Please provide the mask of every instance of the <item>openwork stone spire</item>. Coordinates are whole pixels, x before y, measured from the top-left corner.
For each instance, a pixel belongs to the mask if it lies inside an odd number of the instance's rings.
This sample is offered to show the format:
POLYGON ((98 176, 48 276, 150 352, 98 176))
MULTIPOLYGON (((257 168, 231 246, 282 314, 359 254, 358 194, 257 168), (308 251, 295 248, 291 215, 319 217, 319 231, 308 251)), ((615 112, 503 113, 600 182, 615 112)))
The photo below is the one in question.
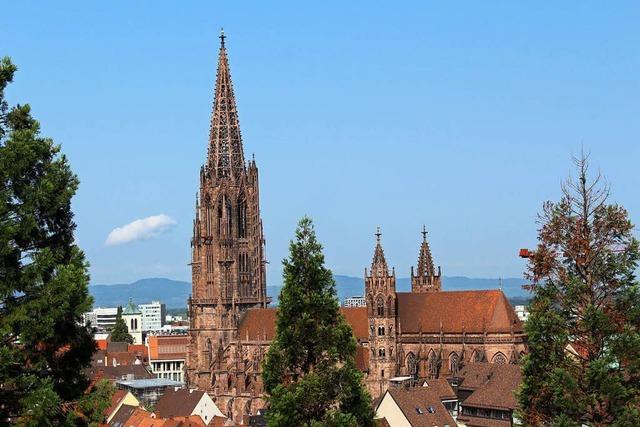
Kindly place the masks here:
POLYGON ((238 179, 242 174, 244 167, 244 162, 242 142, 237 110, 225 44, 225 36, 222 30, 220 37, 221 41, 218 64, 213 108, 211 120, 210 131, 208 161, 208 166, 214 178, 225 178, 238 179))
POLYGON ((427 233, 425 225, 422 232, 423 237, 423 241, 421 245, 417 267, 417 276, 429 276, 434 274, 434 267, 431 253, 430 248, 428 242, 426 238, 427 233))
POLYGON ((387 264, 381 244, 380 239, 381 234, 378 226, 376 234, 376 245, 371 268, 371 273, 373 276, 384 277, 388 276, 388 268, 387 264))
POLYGON ((423 226, 422 234, 423 238, 419 254, 417 269, 411 268, 411 276, 412 292, 422 292, 441 291, 441 275, 439 266, 436 273, 434 266, 433 261, 429 245, 426 237, 427 235, 426 227, 423 226))

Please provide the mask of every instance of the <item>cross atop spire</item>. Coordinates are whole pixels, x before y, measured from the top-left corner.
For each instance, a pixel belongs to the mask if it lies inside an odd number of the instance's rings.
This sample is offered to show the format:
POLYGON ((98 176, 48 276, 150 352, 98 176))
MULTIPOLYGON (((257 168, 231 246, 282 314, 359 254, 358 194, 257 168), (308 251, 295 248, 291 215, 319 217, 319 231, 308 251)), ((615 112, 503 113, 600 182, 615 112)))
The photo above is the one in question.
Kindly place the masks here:
POLYGON ((225 47, 225 41, 226 37, 224 33, 224 29, 222 27, 221 30, 220 35, 219 37, 221 41, 221 47, 225 47))
POLYGON ((230 72, 225 44, 226 37, 221 29, 220 39, 221 43, 219 53, 214 100, 210 129, 208 156, 208 167, 214 177, 218 179, 222 178, 239 179, 244 170, 244 158, 242 142, 236 104, 230 72))
POLYGON ((422 230, 423 240, 420 250, 417 269, 417 276, 429 276, 435 274, 434 269, 432 257, 429 245, 426 238, 427 233, 425 225, 422 230))
POLYGON ((371 271, 372 275, 380 277, 384 277, 388 276, 388 268, 387 264, 381 244, 380 237, 381 236, 380 227, 377 227, 377 230, 375 234, 376 238, 376 245, 372 262, 371 271))

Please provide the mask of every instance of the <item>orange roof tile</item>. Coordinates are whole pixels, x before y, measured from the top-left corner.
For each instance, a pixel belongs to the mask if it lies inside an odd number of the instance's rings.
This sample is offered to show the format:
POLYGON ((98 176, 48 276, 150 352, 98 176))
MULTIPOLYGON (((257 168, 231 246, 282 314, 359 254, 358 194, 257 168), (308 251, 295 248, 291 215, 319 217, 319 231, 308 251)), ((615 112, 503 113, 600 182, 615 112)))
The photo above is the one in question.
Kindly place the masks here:
POLYGON ((456 423, 442 403, 437 393, 429 388, 425 387, 417 387, 408 389, 389 389, 388 392, 401 410, 406 418, 412 426, 456 426, 456 423))
POLYGON ((108 417, 109 416, 110 416, 117 407, 121 400, 126 396, 127 392, 126 390, 117 389, 114 393, 111 400, 111 405, 104 411, 104 415, 108 417))
POLYGON ((364 372, 369 370, 369 350, 361 345, 357 345, 356 348, 355 362, 356 366, 359 370, 364 372))
POLYGON ((397 293, 398 309, 401 329, 402 333, 437 333, 441 331, 445 333, 459 333, 464 330, 468 333, 481 333, 485 331, 491 333, 510 333, 512 329, 514 333, 522 332, 522 324, 502 291, 498 290, 481 290, 479 291, 448 291, 425 293, 397 293))
MULTIPOLYGON (((257 308, 247 310, 244 314, 240 322, 238 333, 239 338, 242 340, 256 341, 265 339, 271 341, 275 335, 277 312, 277 308, 257 308)), ((356 339, 364 339, 368 338, 368 328, 367 311, 366 307, 357 307, 353 308, 340 308, 341 313, 343 314, 346 320, 351 326, 356 339)))
POLYGON ((492 409, 507 410, 514 410, 518 404, 515 395, 515 391, 522 381, 520 365, 510 364, 472 363, 467 365, 461 370, 460 375, 463 379, 460 388, 474 389, 473 393, 463 402, 463 406, 479 407, 492 409))

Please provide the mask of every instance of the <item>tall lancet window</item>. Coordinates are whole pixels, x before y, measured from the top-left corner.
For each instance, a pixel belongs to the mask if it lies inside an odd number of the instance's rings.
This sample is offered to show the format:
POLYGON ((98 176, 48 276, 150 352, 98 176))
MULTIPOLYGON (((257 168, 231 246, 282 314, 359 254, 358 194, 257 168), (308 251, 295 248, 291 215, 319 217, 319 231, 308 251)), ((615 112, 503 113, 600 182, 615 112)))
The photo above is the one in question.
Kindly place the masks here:
POLYGON ((379 316, 383 316, 384 314, 384 301, 382 297, 383 296, 379 296, 377 302, 377 315, 379 316))
POLYGON ((232 235, 233 226, 232 215, 232 208, 231 204, 229 200, 226 200, 226 210, 227 230, 227 235, 230 236, 232 235))
POLYGON ((246 200, 242 197, 240 197, 238 205, 238 232, 240 238, 246 238, 247 217, 246 200))

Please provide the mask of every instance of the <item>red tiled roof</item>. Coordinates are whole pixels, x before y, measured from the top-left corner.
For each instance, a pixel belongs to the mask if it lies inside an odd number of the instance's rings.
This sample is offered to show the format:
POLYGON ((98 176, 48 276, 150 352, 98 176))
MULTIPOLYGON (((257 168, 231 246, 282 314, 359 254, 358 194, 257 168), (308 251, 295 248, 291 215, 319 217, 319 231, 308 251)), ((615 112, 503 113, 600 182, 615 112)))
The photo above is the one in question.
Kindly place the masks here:
POLYGON ((494 419, 464 415, 459 415, 457 418, 458 421, 464 423, 465 426, 472 427, 511 427, 512 425, 511 420, 506 420, 494 419))
POLYGON ((104 411, 104 415, 107 417, 113 413, 113 412, 117 407, 121 400, 125 397, 128 392, 124 390, 119 389, 114 392, 114 393, 111 400, 111 405, 104 411))
MULTIPOLYGON (((238 332, 238 336, 242 340, 256 341, 265 339, 270 342, 275 336, 277 313, 277 308, 254 308, 246 311, 241 320, 238 332)), ((368 338, 368 328, 367 311, 366 307, 358 307, 354 308, 340 308, 341 313, 343 314, 346 320, 351 326, 356 339, 364 339, 368 338)))
POLYGON ((156 413, 161 417, 165 418, 183 416, 190 416, 205 392, 204 391, 189 389, 181 389, 175 390, 171 388, 168 388, 158 402, 156 406, 156 413))
POLYGON ((343 307, 340 310, 347 322, 351 325, 355 338, 359 340, 367 340, 369 335, 368 328, 367 307, 353 307, 349 308, 343 307))
POLYGON ((355 362, 356 366, 360 371, 365 372, 369 370, 369 350, 361 345, 357 345, 356 348, 355 362))
POLYGON ((438 378, 436 379, 429 379, 425 381, 424 387, 430 388, 439 396, 441 400, 457 400, 457 396, 452 388, 446 378, 438 378))
POLYGON ((120 427, 124 426, 127 420, 134 415, 134 413, 140 408, 124 404, 120 408, 112 418, 109 424, 114 427, 120 427))
POLYGON ((460 375, 463 379, 460 388, 472 388, 476 390, 463 402, 463 406, 478 407, 483 408, 505 410, 513 410, 517 408, 518 403, 515 396, 516 391, 522 380, 520 365, 508 364, 472 363, 461 369, 460 375))
POLYGON ((417 387, 408 389, 389 389, 388 392, 401 410, 406 418, 412 426, 437 426, 441 427, 447 425, 454 427, 457 425, 455 421, 442 403, 437 393, 433 390, 427 387, 417 387), (433 412, 429 412, 429 408, 432 408, 433 412))
POLYGON ((397 293, 398 308, 400 324, 402 333, 437 333, 441 331, 445 333, 460 333, 464 330, 468 333, 483 333, 485 330, 490 333, 499 333, 522 332, 522 324, 502 291, 498 290, 481 290, 479 291, 448 291, 424 293, 397 293))

